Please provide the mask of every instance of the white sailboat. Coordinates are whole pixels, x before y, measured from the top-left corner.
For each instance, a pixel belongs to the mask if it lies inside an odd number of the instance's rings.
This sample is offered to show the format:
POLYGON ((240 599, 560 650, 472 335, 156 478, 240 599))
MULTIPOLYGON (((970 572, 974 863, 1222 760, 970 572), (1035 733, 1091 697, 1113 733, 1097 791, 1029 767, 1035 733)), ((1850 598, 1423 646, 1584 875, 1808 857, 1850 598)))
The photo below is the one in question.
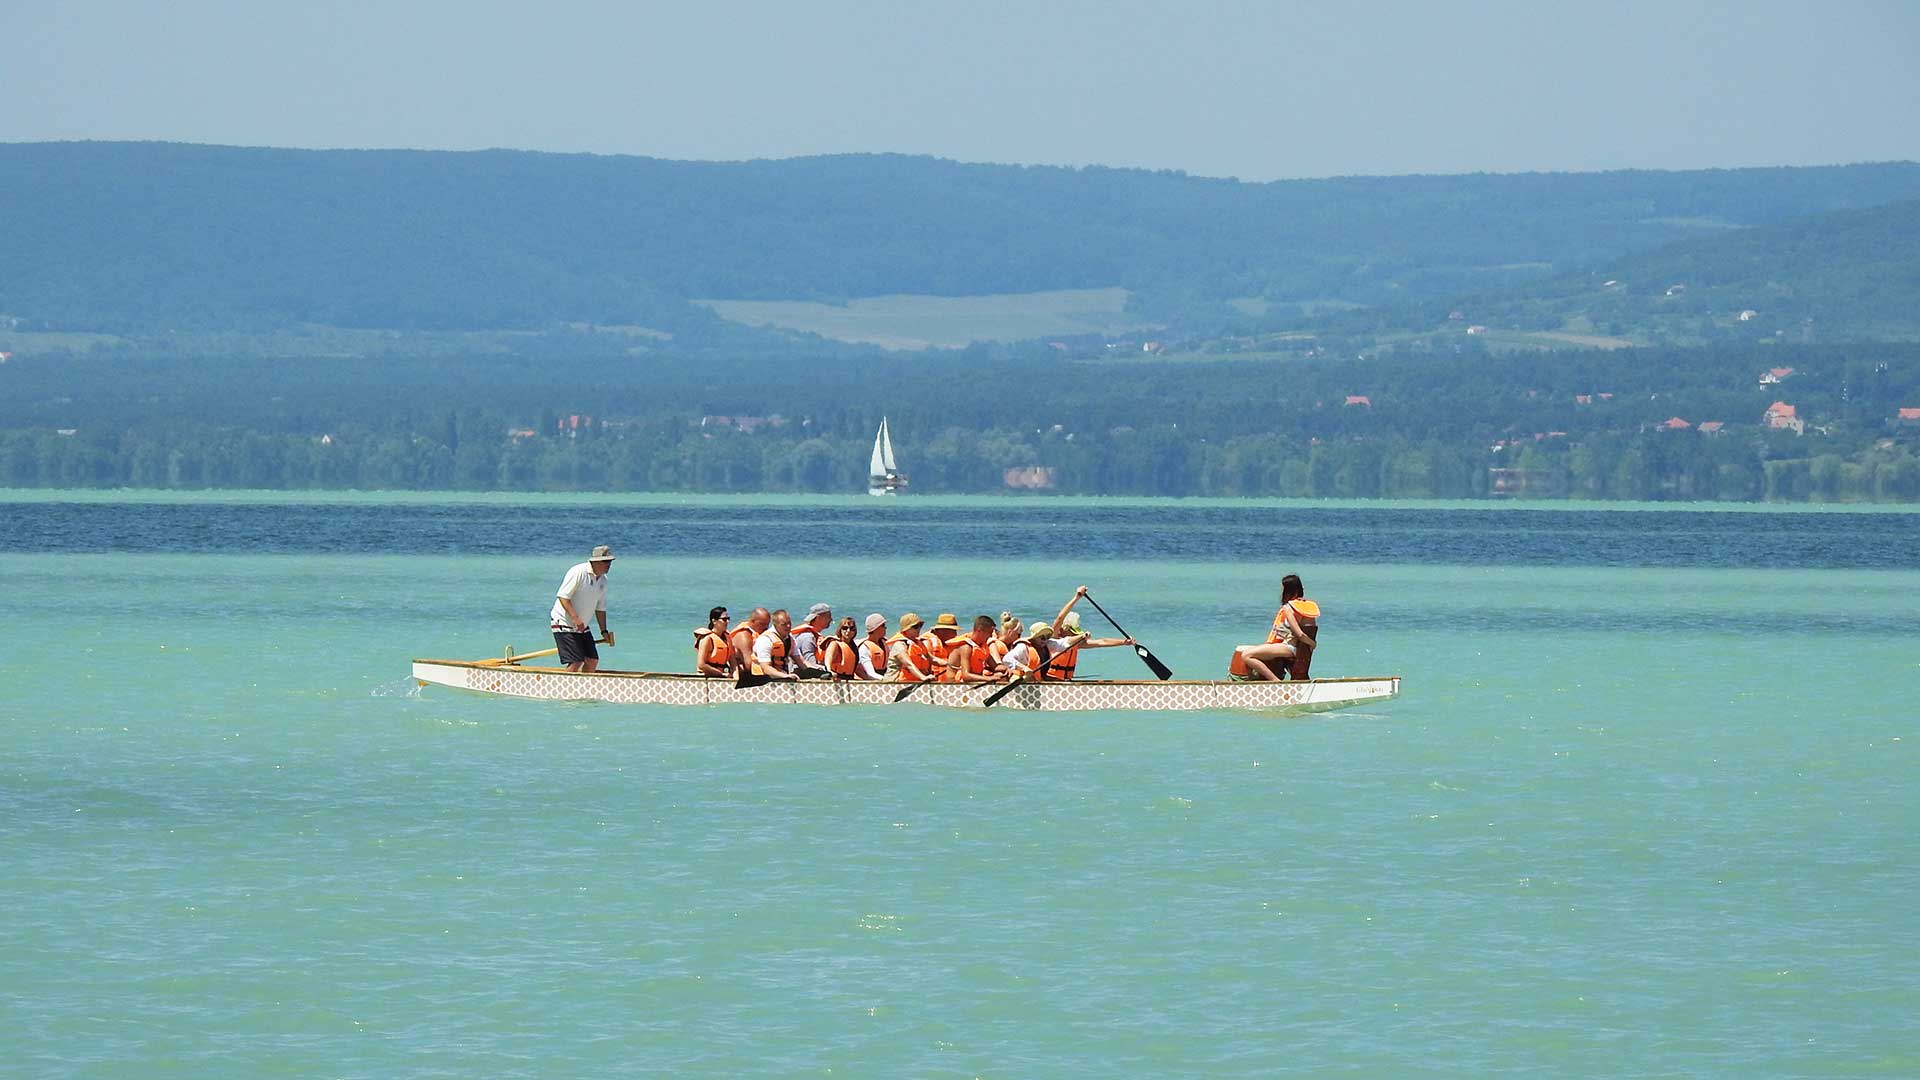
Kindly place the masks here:
POLYGON ((886 419, 884 417, 877 432, 870 461, 869 494, 873 496, 888 496, 898 494, 899 490, 907 486, 908 481, 906 476, 898 472, 886 419))

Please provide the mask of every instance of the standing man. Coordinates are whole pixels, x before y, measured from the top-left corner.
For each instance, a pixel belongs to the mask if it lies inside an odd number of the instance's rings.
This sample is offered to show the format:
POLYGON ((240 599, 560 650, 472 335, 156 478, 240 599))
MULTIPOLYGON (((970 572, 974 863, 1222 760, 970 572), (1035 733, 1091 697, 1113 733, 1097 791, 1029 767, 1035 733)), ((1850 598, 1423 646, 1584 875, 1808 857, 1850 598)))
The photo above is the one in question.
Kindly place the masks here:
POLYGON ((614 635, 608 630, 606 608, 607 576, 615 556, 609 546, 601 545, 593 549, 588 560, 570 568, 557 592, 550 619, 560 661, 568 671, 591 673, 597 670, 599 658, 587 619, 596 618, 602 640, 612 648, 614 635))

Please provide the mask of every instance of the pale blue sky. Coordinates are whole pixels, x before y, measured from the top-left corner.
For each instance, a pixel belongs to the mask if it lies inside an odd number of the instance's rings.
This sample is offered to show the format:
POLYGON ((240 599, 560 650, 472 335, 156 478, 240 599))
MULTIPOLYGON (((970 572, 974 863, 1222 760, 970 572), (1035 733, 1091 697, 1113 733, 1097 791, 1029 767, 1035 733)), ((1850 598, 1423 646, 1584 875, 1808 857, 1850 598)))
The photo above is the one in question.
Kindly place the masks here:
POLYGON ((0 2, 0 140, 144 139, 303 147, 511 148, 720 159, 889 150, 976 161, 1153 167, 1256 180, 1303 176, 1808 164, 1920 158, 1920 0, 1822 3, 1297 3, 1181 2, 887 3, 339 2, 0 2))

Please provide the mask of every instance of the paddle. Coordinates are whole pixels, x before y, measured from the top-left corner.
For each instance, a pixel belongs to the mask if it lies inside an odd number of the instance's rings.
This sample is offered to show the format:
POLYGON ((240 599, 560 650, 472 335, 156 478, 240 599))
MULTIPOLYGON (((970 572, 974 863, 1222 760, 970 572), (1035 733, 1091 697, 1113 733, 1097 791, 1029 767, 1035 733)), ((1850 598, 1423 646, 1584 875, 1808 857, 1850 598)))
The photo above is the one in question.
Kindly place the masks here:
MULTIPOLYGON (((1028 674, 1024 673, 1009 681, 1008 685, 996 691, 982 702, 982 708, 990 708, 1029 678, 1028 674)), ((1046 672, 1050 669, 1058 658, 1057 654, 1048 657, 1031 675, 1031 681, 1042 681, 1046 672)))
MULTIPOLYGON (((1133 646, 1135 652, 1141 658, 1160 680, 1165 681, 1172 678, 1172 671, 1147 649, 1136 641, 1133 646)), ((1124 637, 1132 638, 1089 594, 1087 598, 1110 624, 1124 637)))
MULTIPOLYGON (((501 658, 491 658, 475 662, 477 666, 496 666, 516 664, 524 660, 544 657, 554 655, 560 651, 557 647, 523 654, 512 654, 511 646, 507 646, 507 655, 501 658)), ((595 644, 607 644, 606 638, 595 639, 595 644)))

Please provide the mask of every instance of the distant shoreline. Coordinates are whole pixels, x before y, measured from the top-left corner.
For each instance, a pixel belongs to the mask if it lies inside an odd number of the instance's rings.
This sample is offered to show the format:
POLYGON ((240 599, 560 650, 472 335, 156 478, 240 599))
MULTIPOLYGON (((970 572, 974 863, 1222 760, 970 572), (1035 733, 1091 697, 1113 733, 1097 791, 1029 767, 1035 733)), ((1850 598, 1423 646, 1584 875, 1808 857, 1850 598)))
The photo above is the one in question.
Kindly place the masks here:
POLYGON ((483 505, 673 506, 678 505, 799 507, 950 508, 983 507, 1005 503, 1111 509, 1158 506, 1244 508, 1371 510, 1474 510, 1651 512, 1920 514, 1920 504, 1887 502, 1759 502, 1524 499, 1362 499, 1192 496, 1180 497, 1023 494, 938 494, 879 499, 863 494, 620 492, 537 492, 322 489, 204 489, 0 488, 0 505, 65 503, 149 505, 222 504, 265 505, 354 505, 358 504, 483 505))

